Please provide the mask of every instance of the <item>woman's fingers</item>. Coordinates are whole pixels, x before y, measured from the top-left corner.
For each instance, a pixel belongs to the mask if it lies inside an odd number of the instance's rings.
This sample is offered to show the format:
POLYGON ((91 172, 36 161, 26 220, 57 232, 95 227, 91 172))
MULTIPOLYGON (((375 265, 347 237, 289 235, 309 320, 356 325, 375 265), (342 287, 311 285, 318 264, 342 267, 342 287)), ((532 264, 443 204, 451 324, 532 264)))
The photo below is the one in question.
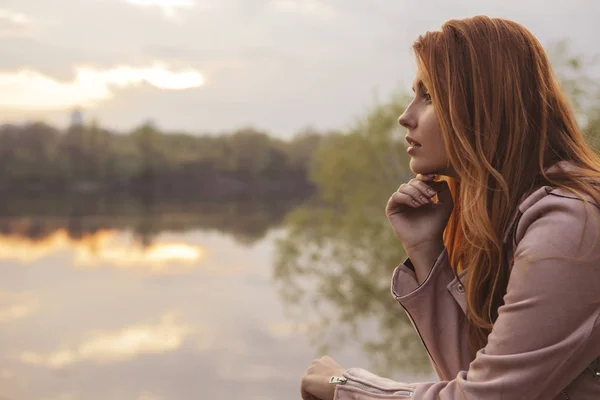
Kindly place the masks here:
POLYGON ((432 202, 428 199, 436 193, 428 186, 424 182, 414 179, 407 184, 404 184, 399 187, 398 192, 404 193, 412 197, 416 201, 423 205, 431 203, 432 202), (432 192, 432 194, 428 193, 432 192))
POLYGON ((427 204, 427 202, 420 193, 417 189, 410 185, 406 184, 401 186, 398 190, 398 192, 410 197, 410 199, 418 205, 422 205, 427 204))
POLYGON ((399 205, 407 205, 415 208, 432 203, 434 202, 430 199, 442 188, 443 182, 434 182, 435 175, 427 175, 417 174, 417 176, 408 182, 401 185, 398 189, 396 193, 391 196, 388 202, 388 209, 389 211, 397 209, 399 205))
POLYGON ((388 206, 387 208, 391 214, 395 213, 399 211, 399 206, 404 205, 409 206, 413 208, 420 207, 422 203, 420 203, 415 200, 409 195, 405 193, 399 192, 395 192, 390 198, 388 202, 388 206))
POLYGON ((418 179, 414 179, 409 182, 410 185, 414 187, 419 191, 421 196, 429 200, 430 198, 436 194, 436 192, 431 185, 435 182, 426 183, 418 179))

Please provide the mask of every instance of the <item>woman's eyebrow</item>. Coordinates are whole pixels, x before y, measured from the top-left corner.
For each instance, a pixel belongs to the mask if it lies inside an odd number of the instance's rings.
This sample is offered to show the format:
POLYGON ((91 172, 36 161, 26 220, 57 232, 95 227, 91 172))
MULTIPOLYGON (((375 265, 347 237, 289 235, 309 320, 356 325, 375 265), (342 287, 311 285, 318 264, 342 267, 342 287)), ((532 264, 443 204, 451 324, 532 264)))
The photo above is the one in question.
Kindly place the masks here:
MULTIPOLYGON (((426 88, 422 80, 420 80, 417 82, 417 86, 420 90, 425 91, 426 88)), ((415 92, 415 87, 413 82, 412 91, 415 92)))
MULTIPOLYGON (((420 80, 416 82, 417 86, 418 87, 420 88, 422 84, 422 81, 420 80)), ((415 82, 413 82, 412 89, 413 92, 415 92, 415 86, 415 82)))

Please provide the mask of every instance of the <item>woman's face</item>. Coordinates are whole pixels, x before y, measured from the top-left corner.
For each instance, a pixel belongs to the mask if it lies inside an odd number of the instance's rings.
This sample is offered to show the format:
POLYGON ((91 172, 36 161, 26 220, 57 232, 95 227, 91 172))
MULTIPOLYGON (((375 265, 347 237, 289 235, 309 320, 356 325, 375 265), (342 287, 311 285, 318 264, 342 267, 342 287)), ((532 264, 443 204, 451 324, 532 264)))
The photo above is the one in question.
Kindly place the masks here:
POLYGON ((417 174, 436 174, 450 176, 456 178, 456 175, 450 164, 445 148, 442 133, 439 127, 430 95, 427 88, 427 82, 422 78, 422 74, 418 72, 413 85, 414 97, 404 112, 399 119, 399 124, 407 129, 407 141, 411 144, 410 138, 420 144, 420 146, 413 147, 409 154, 411 158, 410 163, 410 169, 417 174))

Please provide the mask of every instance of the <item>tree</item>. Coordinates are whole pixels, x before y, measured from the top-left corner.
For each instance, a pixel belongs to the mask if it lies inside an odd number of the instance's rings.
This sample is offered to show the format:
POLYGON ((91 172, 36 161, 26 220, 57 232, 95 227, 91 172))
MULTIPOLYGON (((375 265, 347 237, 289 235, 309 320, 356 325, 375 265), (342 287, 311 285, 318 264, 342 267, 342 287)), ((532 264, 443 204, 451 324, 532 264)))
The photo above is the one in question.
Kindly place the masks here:
POLYGON ((390 228, 384 213, 384 207, 389 196, 410 174, 404 142, 400 139, 397 118, 407 103, 407 97, 401 96, 374 108, 367 117, 347 133, 335 134, 323 139, 314 156, 310 171, 311 178, 318 185, 318 195, 312 202, 292 212, 286 219, 287 235, 277 242, 277 256, 273 274, 275 284, 291 312, 297 311, 300 318, 309 303, 312 314, 317 315, 321 329, 311 338, 321 353, 329 352, 349 339, 360 342, 364 351, 369 355, 374 371, 389 375, 394 371, 431 372, 427 355, 406 315, 390 294, 390 279, 393 268, 404 258, 403 249, 390 228), (364 327, 376 325, 376 335, 370 335, 364 327), (312 296, 304 289, 311 286, 312 296))
POLYGON ((567 41, 563 40, 555 43, 549 47, 548 53, 552 63, 554 71, 560 83, 561 87, 567 95, 575 110, 584 135, 590 144, 596 151, 600 151, 600 85, 597 80, 590 76, 590 71, 597 62, 598 58, 594 57, 590 59, 578 54, 572 54, 567 41))

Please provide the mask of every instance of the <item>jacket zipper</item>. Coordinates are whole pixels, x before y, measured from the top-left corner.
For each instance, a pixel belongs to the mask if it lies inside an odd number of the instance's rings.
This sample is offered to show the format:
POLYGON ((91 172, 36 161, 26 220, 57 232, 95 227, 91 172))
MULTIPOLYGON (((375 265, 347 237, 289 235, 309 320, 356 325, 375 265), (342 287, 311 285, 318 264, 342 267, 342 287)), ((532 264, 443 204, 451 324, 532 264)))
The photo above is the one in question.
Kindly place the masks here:
MULTIPOLYGON (((592 374, 595 380, 596 379, 600 379, 600 358, 592 362, 587 368, 592 374)), ((561 393, 564 399, 565 400, 570 400, 570 396, 567 394, 565 390, 564 389, 561 393)))
POLYGON ((435 360, 432 356, 420 332, 418 327, 409 311, 400 303, 402 307, 405 311, 409 317, 413 326, 414 326, 418 336, 421 342, 428 354, 430 359, 435 365, 435 366, 439 368, 436 361, 435 360))
POLYGON ((395 390, 391 389, 389 390, 385 390, 373 387, 353 380, 350 380, 344 377, 338 377, 334 376, 330 378, 329 383, 336 384, 345 385, 356 388, 360 389, 369 393, 382 394, 390 394, 392 391, 395 395, 399 395, 408 397, 412 397, 413 392, 408 390, 395 390))
MULTIPOLYGON (((418 327, 409 311, 404 306, 401 302, 398 302, 404 310, 409 317, 410 320, 415 329, 420 340, 426 351, 429 356, 430 360, 435 364, 436 370, 439 369, 435 360, 432 356, 422 336, 418 327)), ((421 285, 425 284, 429 279, 433 271, 433 267, 435 266, 435 262, 434 264, 431 268, 427 276, 421 285)))
POLYGON ((594 379, 600 381, 600 358, 599 358, 595 360, 588 366, 588 370, 591 372, 594 379))

